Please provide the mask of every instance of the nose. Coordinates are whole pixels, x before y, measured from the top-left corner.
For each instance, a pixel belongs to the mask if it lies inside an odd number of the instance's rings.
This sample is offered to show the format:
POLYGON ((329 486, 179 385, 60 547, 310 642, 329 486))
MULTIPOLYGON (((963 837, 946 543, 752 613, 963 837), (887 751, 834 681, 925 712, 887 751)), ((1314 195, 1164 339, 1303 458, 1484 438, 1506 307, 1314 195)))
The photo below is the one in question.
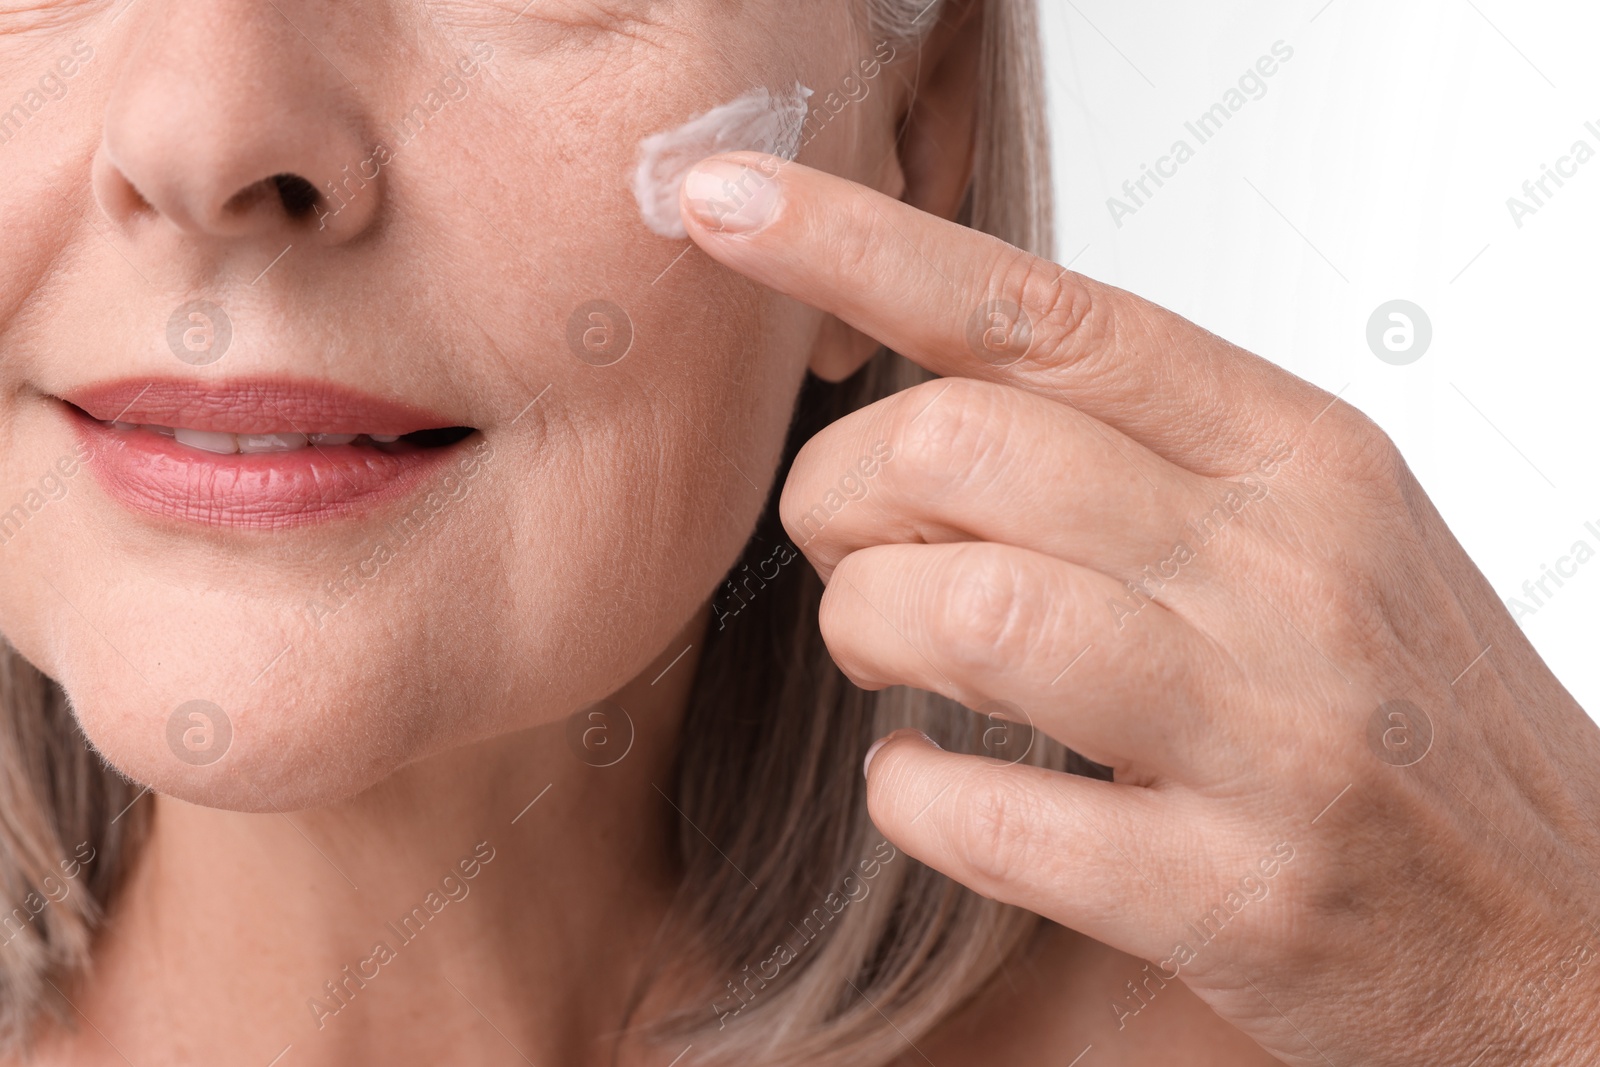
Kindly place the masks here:
POLYGON ((367 132, 371 127, 360 93, 307 34, 322 31, 326 45, 352 36, 330 32, 317 14, 346 5, 302 5, 286 0, 265 4, 247 0, 152 0, 140 10, 142 25, 128 28, 134 43, 123 54, 92 169, 95 197, 106 216, 124 230, 146 221, 162 221, 189 235, 234 239, 312 233, 329 244, 349 241, 370 227, 381 212, 383 177, 367 132))

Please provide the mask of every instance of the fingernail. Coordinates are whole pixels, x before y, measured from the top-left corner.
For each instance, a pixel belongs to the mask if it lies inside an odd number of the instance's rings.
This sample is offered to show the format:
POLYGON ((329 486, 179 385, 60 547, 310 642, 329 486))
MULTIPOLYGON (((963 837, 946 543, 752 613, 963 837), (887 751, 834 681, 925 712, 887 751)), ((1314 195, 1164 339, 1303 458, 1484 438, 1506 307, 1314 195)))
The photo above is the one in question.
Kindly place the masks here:
POLYGON ((722 160, 707 160, 695 166, 684 179, 684 197, 690 209, 707 228, 715 231, 741 234, 754 232, 768 223, 778 208, 779 192, 776 179, 756 169, 722 160))
POLYGON ((870 765, 874 757, 884 744, 898 734, 911 733, 919 737, 932 748, 942 751, 942 747, 926 733, 920 730, 903 729, 876 741, 868 749, 863 762, 863 775, 869 774, 870 765))
POLYGON ((887 741, 887 737, 876 740, 867 750, 863 764, 863 772, 864 776, 869 775, 870 765, 875 755, 887 741))

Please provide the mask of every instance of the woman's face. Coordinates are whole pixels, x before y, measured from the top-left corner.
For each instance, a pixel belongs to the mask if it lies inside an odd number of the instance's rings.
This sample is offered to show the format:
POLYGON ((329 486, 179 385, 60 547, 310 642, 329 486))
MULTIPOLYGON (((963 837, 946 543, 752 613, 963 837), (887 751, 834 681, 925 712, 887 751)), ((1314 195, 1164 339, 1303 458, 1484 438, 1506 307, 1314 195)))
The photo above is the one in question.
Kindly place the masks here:
POLYGON ((887 84, 863 87, 861 60, 873 51, 848 3, 796 6, 779 0, 373 0, 328 4, 297 0, 59 0, 0 8, 0 216, 7 220, 0 269, 0 631, 64 686, 89 738, 122 771, 164 792, 209 805, 255 810, 309 805, 354 793, 421 755, 565 716, 635 676, 699 610, 745 542, 772 479, 794 396, 821 334, 819 314, 767 293, 643 225, 630 185, 639 140, 759 86, 855 96, 801 151, 801 160, 877 185, 894 135, 887 84), (454 427, 473 431, 382 444, 370 438, 454 427))

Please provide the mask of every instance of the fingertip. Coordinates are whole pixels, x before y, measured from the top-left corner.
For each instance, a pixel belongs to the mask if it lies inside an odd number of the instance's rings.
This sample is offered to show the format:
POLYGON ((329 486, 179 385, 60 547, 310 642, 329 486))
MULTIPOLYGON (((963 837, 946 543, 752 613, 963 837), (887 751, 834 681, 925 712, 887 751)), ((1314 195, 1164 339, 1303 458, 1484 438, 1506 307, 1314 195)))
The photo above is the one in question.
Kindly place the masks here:
POLYGON ((782 206, 782 189, 778 171, 785 162, 779 157, 757 152, 742 151, 711 156, 695 164, 686 174, 680 190, 680 209, 687 227, 717 236, 754 234, 764 228, 776 217, 782 206))
POLYGON ((877 753, 886 743, 889 738, 880 738, 873 743, 868 749, 865 755, 863 763, 863 773, 864 777, 870 777, 870 769, 873 758, 877 753))
POLYGON ((932 749, 942 751, 942 747, 927 734, 920 730, 912 728, 903 728, 875 741, 868 749, 863 762, 863 772, 864 776, 870 777, 870 769, 874 758, 883 747, 891 741, 905 739, 915 739, 932 749))

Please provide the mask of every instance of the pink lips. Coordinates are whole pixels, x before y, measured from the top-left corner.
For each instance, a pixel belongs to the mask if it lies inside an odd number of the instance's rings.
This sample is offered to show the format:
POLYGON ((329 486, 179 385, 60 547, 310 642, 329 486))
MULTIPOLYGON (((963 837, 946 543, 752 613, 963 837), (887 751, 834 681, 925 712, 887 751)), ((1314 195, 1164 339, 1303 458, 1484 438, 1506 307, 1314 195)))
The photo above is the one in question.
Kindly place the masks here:
POLYGON ((223 455, 199 450, 152 431, 112 428, 105 422, 172 427, 223 434, 371 434, 393 436, 459 425, 455 421, 426 411, 328 384, 275 380, 252 380, 213 384, 141 380, 104 383, 63 396, 77 433, 91 451, 90 465, 102 487, 123 505, 145 514, 215 526, 264 530, 297 526, 362 512, 418 491, 454 459, 454 447, 420 448, 403 440, 381 448, 360 444, 317 444, 294 451, 223 455))

